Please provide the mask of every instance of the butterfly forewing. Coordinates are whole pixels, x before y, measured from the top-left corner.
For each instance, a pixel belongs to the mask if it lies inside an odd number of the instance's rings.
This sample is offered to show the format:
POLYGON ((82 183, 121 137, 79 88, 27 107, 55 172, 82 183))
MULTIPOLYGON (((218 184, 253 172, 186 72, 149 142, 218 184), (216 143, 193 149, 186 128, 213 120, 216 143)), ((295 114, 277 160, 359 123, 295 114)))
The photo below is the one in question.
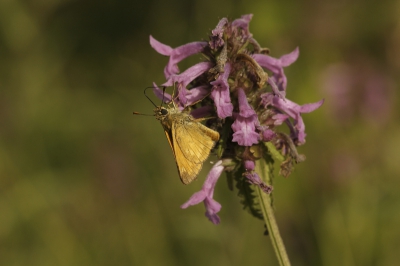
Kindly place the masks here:
POLYGON ((194 120, 186 123, 175 123, 173 126, 174 137, 182 152, 185 158, 190 161, 196 163, 202 163, 206 160, 209 155, 212 148, 214 147, 215 141, 219 139, 219 135, 216 131, 211 130, 199 122, 194 120))

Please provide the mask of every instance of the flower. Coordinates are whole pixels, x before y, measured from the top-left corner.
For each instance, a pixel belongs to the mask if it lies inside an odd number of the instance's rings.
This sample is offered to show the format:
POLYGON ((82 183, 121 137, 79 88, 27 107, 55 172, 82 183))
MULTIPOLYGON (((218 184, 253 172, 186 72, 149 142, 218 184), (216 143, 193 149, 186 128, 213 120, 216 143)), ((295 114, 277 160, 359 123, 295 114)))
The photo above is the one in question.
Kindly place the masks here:
POLYGON ((201 52, 208 42, 194 42, 183 45, 176 48, 172 48, 169 46, 161 43, 155 39, 150 35, 150 45, 158 52, 163 55, 170 57, 169 61, 167 65, 164 70, 165 77, 168 78, 174 74, 179 73, 179 69, 177 63, 190 56, 191 55, 201 52))
POLYGON ((223 74, 219 76, 216 80, 210 83, 213 87, 212 86, 211 98, 214 100, 217 110, 218 117, 223 118, 230 116, 232 116, 233 106, 230 99, 230 94, 228 80, 227 80, 231 71, 231 67, 229 63, 226 63, 223 74))
POLYGON ((258 143, 259 138, 259 134, 255 130, 259 124, 256 112, 254 111, 248 103, 246 96, 242 88, 238 89, 239 109, 240 111, 236 118, 235 122, 231 125, 234 132, 232 140, 242 146, 251 146, 258 143))
MULTIPOLYGON (((173 48, 159 42, 150 36, 150 44, 160 54, 169 56, 169 60, 164 70, 166 80, 161 86, 175 86, 172 95, 166 93, 154 84, 154 94, 165 102, 173 101, 182 110, 190 112, 191 116, 185 127, 196 125, 192 120, 201 121, 211 130, 218 131, 220 138, 215 147, 218 160, 209 173, 200 191, 196 192, 180 207, 184 209, 203 202, 206 209, 205 215, 214 224, 221 222, 218 214, 222 205, 213 199, 215 186, 222 172, 226 172, 230 183, 235 182, 244 208, 249 209, 254 216, 260 218, 261 214, 254 189, 256 186, 269 195, 273 189, 270 181, 274 173, 271 167, 259 167, 266 169, 267 173, 258 172, 254 166, 271 165, 274 158, 281 158, 280 173, 284 178, 291 174, 295 164, 305 160, 305 156, 298 153, 296 147, 305 143, 305 124, 302 118, 302 114, 314 111, 323 104, 323 100, 309 104, 300 105, 287 98, 288 81, 283 69, 295 62, 300 54, 297 47, 291 52, 278 58, 266 54, 269 50, 260 46, 248 29, 253 14, 248 14, 230 22, 227 18, 222 18, 211 32, 208 42, 194 42, 173 48), (178 63, 187 57, 197 53, 202 53, 205 59, 182 72, 179 71, 178 63), (281 129, 281 125, 289 126, 290 136, 281 129)), ((202 152, 201 142, 197 150, 188 150, 188 154, 202 152)), ((211 134, 206 129, 202 128, 201 134, 211 134)))
POLYGON ((217 182, 224 169, 224 167, 221 160, 214 165, 208 175, 206 180, 203 185, 201 190, 198 192, 193 194, 190 199, 181 206, 182 209, 185 209, 189 207, 203 202, 206 208, 206 212, 205 214, 213 224, 220 224, 220 219, 217 213, 221 210, 221 206, 218 202, 213 199, 214 189, 217 182))
POLYGON ((301 106, 287 99, 284 100, 276 96, 271 93, 266 93, 262 95, 261 94, 262 102, 266 108, 270 105, 283 111, 286 114, 278 114, 274 116, 274 117, 279 125, 284 121, 287 121, 288 117, 289 116, 294 119, 294 126, 289 125, 292 131, 292 139, 297 140, 299 145, 306 143, 305 142, 305 125, 301 116, 302 113, 309 113, 319 108, 323 104, 324 100, 315 103, 307 104, 301 106))
POLYGON ((166 82, 161 85, 166 86, 172 86, 177 83, 178 96, 179 98, 179 105, 184 107, 192 104, 202 99, 209 93, 206 89, 209 86, 201 86, 191 89, 190 91, 186 89, 186 86, 195 79, 205 72, 211 68, 211 64, 208 62, 201 62, 189 68, 185 71, 178 75, 171 75, 166 82))
POLYGON ((265 54, 255 54, 252 56, 255 61, 263 67, 273 72, 272 80, 278 87, 280 91, 285 91, 287 84, 287 79, 284 73, 283 67, 287 67, 297 60, 299 54, 299 50, 297 46, 296 49, 290 53, 282 56, 281 58, 277 59, 265 54))

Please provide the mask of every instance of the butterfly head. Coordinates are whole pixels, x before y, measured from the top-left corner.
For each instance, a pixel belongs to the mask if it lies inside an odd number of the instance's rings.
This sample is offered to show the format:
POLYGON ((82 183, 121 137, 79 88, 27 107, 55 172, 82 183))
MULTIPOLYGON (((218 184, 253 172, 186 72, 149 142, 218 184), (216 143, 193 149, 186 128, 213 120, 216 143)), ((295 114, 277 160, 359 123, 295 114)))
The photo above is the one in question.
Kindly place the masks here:
POLYGON ((157 120, 163 120, 169 113, 168 109, 162 106, 159 106, 154 109, 154 114, 157 120))

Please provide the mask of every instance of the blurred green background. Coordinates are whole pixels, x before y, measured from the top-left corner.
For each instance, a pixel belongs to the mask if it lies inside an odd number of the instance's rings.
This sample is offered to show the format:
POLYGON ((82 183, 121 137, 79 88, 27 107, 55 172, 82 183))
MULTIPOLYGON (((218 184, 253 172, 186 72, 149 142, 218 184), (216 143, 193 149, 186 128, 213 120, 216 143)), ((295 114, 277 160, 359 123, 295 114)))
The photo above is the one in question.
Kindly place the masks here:
MULTIPOLYGON (((400 1, 292 1, 220 1, 150 0, 146 1, 0 0, 0 265, 278 265, 269 240, 264 234, 263 223, 242 210, 236 191, 228 191, 224 176, 218 182, 214 197, 222 204, 221 225, 215 226, 205 218, 203 204, 182 210, 178 207, 200 188, 210 167, 207 163, 196 181, 188 186, 181 185, 170 148, 160 125, 153 117, 132 116, 132 110, 151 114, 153 107, 143 95, 143 88, 164 82, 163 69, 168 59, 156 53, 149 45, 149 35, 173 47, 206 38, 221 17, 237 18, 244 14, 254 13, 249 29, 262 46, 270 48, 272 56, 278 57, 300 46, 300 59, 286 70, 288 78, 288 98, 302 104, 326 98, 325 104, 317 111, 303 116, 307 127, 307 143, 298 149, 308 157, 289 178, 276 177, 274 195, 277 220, 293 265, 396 265, 400 259, 400 153, 400 132, 398 99, 400 60, 400 1)), ((200 56, 194 56, 180 64, 181 71, 199 60, 200 56)))

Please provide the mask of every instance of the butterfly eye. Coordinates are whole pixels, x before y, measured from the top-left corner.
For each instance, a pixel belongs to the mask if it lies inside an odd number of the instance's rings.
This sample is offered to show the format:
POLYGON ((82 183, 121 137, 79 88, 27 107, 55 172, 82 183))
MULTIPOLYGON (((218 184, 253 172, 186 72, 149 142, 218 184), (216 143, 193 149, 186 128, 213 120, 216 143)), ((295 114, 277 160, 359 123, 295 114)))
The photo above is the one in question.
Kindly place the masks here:
POLYGON ((167 115, 168 114, 168 110, 166 109, 161 109, 160 113, 162 114, 160 115, 167 115))

